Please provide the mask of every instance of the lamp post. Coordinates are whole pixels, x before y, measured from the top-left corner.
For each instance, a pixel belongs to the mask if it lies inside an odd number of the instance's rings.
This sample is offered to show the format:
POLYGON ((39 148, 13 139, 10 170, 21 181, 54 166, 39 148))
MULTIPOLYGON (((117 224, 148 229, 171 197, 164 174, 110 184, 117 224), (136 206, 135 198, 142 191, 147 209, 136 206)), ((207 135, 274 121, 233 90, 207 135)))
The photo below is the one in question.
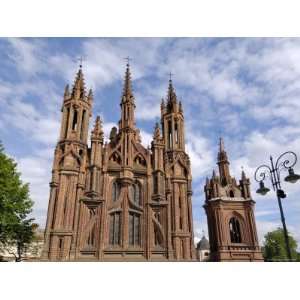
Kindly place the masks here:
POLYGON ((285 192, 281 189, 280 172, 283 170, 288 170, 288 175, 283 179, 287 182, 294 183, 300 179, 300 175, 295 174, 293 167, 297 161, 297 157, 295 153, 291 151, 287 151, 279 156, 274 165, 274 162, 272 156, 270 156, 270 166, 265 164, 262 165, 257 168, 254 176, 256 181, 259 182, 259 187, 256 192, 259 194, 264 195, 270 191, 270 188, 265 187, 264 182, 267 177, 269 177, 271 181, 273 188, 276 193, 281 216, 281 220, 283 227, 284 236, 288 258, 291 260, 291 252, 289 244, 288 236, 282 204, 281 199, 286 198, 285 192))

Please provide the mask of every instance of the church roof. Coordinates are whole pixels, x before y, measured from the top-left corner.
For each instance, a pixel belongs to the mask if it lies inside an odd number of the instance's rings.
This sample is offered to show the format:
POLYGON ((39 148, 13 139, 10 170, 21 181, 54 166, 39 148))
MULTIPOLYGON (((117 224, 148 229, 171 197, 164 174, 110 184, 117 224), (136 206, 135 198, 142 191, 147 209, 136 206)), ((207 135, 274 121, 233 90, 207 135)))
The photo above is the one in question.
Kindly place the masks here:
POLYGON ((209 250, 210 248, 209 242, 207 238, 204 235, 199 242, 197 244, 197 250, 209 250))

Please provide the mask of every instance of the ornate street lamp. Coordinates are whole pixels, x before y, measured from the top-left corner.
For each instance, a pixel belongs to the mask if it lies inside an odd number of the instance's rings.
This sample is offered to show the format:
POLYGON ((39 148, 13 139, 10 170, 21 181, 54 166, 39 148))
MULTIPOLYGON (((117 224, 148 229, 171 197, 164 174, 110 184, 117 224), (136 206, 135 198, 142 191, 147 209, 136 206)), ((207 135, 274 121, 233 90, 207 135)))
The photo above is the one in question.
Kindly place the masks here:
POLYGON ((281 199, 286 198, 285 192, 281 189, 280 174, 281 170, 288 170, 288 175, 284 179, 286 182, 295 183, 300 179, 300 175, 296 174, 295 173, 293 168, 297 161, 297 157, 295 153, 291 151, 287 151, 279 156, 274 166, 272 155, 270 158, 271 166, 266 165, 262 165, 257 168, 254 176, 256 181, 259 182, 259 187, 256 192, 259 194, 264 195, 271 190, 264 185, 264 180, 268 177, 270 178, 273 188, 276 193, 278 201, 283 228, 286 247, 287 252, 289 260, 292 260, 290 247, 289 245, 288 234, 286 226, 285 219, 282 206, 281 199))

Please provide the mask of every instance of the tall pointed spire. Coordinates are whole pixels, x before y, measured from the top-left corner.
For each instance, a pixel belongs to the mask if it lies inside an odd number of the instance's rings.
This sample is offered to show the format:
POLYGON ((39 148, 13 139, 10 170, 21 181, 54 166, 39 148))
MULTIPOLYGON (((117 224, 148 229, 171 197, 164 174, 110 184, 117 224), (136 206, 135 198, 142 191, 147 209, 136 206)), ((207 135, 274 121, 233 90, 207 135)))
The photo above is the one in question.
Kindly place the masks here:
POLYGON ((219 151, 221 152, 225 151, 224 142, 222 137, 220 137, 219 142, 219 151))
POLYGON ((80 65, 78 72, 77 72, 73 87, 72 91, 72 95, 73 97, 82 99, 84 98, 86 93, 85 89, 84 78, 82 70, 82 65, 80 65))
POLYGON ((225 184, 229 183, 230 180, 229 163, 226 151, 225 150, 224 142, 222 137, 220 137, 219 142, 218 163, 217 161, 217 163, 219 166, 219 170, 221 182, 225 184))
POLYGON ((103 143, 103 133, 102 122, 100 118, 100 116, 97 116, 94 127, 92 131, 92 133, 91 138, 94 139, 100 139, 103 143))
POLYGON ((133 94, 132 89, 131 79, 131 75, 129 63, 129 58, 127 58, 128 61, 126 65, 125 77, 124 80, 123 93, 121 103, 121 119, 119 123, 120 129, 129 128, 135 129, 135 119, 134 115, 135 107, 135 103, 133 94))
POLYGON ((134 99, 132 91, 131 79, 131 75, 129 61, 128 62, 126 66, 126 69, 124 81, 122 102, 127 101, 133 101, 134 99))
POLYGON ((167 99, 168 104, 172 104, 177 102, 177 98, 173 85, 171 77, 169 80, 168 90, 167 99))

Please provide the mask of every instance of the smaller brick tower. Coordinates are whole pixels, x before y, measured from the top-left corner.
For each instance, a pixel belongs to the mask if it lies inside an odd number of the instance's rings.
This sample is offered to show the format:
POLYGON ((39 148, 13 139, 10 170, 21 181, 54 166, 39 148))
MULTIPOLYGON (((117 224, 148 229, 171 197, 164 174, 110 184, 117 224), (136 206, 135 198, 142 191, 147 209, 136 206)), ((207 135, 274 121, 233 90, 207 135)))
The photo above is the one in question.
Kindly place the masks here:
POLYGON ((220 139, 218 158, 219 176, 214 171, 211 179, 207 178, 206 183, 204 188, 206 199, 204 207, 207 215, 209 234, 211 257, 211 261, 263 261, 262 253, 259 246, 253 210, 255 203, 252 199, 250 193, 250 181, 246 176, 244 170, 238 185, 235 178, 230 176, 229 163, 222 138, 220 139))

